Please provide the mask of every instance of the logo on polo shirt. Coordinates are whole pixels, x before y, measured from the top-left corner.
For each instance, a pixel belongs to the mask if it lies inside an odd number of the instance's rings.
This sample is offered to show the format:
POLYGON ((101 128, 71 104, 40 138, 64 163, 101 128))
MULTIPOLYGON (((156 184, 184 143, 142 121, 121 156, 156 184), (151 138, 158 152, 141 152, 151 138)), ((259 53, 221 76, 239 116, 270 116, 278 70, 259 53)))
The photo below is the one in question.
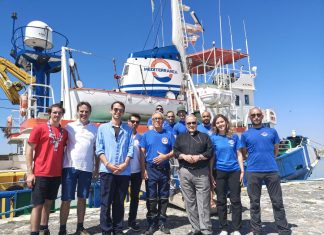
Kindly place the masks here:
POLYGON ((229 140, 228 143, 230 146, 234 146, 235 141, 233 140, 229 140))
POLYGON ((268 137, 268 133, 266 132, 262 132, 261 135, 262 136, 266 137, 267 135, 268 137))
POLYGON ((163 137, 161 141, 163 144, 168 144, 168 138, 164 137, 163 137))

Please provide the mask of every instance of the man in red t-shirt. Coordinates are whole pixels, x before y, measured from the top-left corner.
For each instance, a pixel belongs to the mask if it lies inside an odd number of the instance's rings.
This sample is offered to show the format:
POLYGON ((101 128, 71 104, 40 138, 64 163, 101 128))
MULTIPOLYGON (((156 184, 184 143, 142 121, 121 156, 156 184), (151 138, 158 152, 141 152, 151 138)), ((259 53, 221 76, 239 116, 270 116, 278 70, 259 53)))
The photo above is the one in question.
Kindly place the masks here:
POLYGON ((61 179, 64 149, 68 138, 68 132, 60 126, 60 121, 65 111, 63 107, 59 104, 54 104, 47 109, 50 117, 47 123, 38 125, 34 127, 30 135, 28 142, 26 154, 27 168, 27 180, 26 180, 28 187, 32 189, 32 193, 31 195, 33 208, 31 214, 31 235, 38 235, 41 231, 44 235, 49 234, 48 226, 48 222, 51 204, 56 199, 59 187, 61 183, 61 179))

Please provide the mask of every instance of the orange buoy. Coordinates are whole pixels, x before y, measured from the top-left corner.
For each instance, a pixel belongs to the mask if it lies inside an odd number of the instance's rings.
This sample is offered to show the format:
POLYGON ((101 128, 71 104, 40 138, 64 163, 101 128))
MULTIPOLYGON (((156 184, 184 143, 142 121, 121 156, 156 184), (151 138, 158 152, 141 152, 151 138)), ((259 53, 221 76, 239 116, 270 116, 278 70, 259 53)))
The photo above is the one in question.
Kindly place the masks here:
POLYGON ((20 96, 20 114, 21 116, 25 116, 27 111, 28 105, 27 95, 24 94, 20 96))

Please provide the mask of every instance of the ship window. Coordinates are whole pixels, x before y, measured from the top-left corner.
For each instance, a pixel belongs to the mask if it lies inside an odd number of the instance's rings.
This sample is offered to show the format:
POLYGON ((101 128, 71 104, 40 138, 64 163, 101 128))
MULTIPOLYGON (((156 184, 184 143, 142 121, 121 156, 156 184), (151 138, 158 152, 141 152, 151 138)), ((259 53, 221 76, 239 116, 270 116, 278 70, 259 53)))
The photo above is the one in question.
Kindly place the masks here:
POLYGON ((237 94, 235 97, 235 105, 238 106, 240 105, 240 98, 237 94))
POLYGON ((129 65, 125 65, 123 73, 123 77, 124 76, 128 75, 129 65))
POLYGON ((245 101, 245 105, 249 105, 250 104, 249 101, 249 95, 244 95, 245 101))

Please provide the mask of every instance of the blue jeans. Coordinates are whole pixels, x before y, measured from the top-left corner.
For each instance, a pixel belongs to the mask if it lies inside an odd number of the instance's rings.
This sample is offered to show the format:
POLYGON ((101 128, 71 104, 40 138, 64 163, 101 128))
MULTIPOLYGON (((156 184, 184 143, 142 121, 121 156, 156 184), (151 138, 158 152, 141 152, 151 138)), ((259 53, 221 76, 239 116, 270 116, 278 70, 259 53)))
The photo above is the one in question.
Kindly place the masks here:
POLYGON ((101 203, 100 220, 100 224, 102 232, 115 232, 113 233, 121 232, 123 228, 124 207, 124 203, 127 192, 129 181, 130 176, 120 175, 114 175, 111 173, 100 173, 101 187, 101 203), (110 215, 112 208, 112 216, 110 215))

